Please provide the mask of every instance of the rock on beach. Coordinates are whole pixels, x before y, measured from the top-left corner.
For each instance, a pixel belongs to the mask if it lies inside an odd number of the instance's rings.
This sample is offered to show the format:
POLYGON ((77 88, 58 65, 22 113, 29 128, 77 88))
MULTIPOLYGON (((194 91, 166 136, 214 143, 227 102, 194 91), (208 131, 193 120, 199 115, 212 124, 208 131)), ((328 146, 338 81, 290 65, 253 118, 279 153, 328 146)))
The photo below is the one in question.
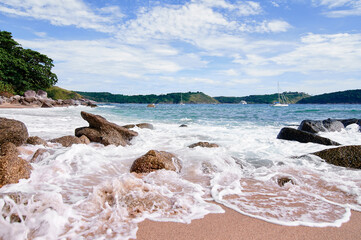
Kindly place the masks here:
POLYGON ((24 123, 21 122, 16 120, 4 118, 0 118, 0 145, 10 142, 16 145, 17 146, 19 146, 25 143, 28 137, 29 136, 28 131, 24 123))
POLYGON ((328 149, 313 153, 315 155, 321 158, 327 162, 328 163, 339 166, 358 169, 361 169, 361 146, 359 145, 355 145, 351 146, 345 146, 329 149, 328 149))
POLYGON ((297 141, 303 143, 309 143, 309 142, 326 145, 332 145, 336 146, 340 145, 340 144, 331 140, 327 138, 322 137, 308 132, 295 129, 293 128, 286 127, 282 128, 277 137, 279 139, 294 141, 297 141))
POLYGON ((144 155, 134 161, 130 169, 130 172, 143 173, 147 173, 158 170, 162 169, 174 171, 179 172, 181 168, 181 164, 179 159, 173 154, 168 152, 162 151, 150 150, 144 155))

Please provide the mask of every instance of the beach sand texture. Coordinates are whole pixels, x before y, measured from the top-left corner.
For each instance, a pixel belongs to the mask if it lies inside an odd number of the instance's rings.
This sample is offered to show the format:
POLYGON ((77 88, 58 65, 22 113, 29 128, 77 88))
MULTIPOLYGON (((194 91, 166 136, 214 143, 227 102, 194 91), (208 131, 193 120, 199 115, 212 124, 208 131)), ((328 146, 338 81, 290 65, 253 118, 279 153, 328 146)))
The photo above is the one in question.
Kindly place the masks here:
POLYGON ((195 220, 188 224, 165 222, 157 222, 146 220, 139 224, 139 228, 137 235, 137 240, 164 240, 168 239, 177 240, 227 240, 238 240, 242 239, 257 240, 344 240, 356 240, 361 239, 361 213, 353 211, 349 222, 345 223, 340 227, 305 227, 303 226, 291 227, 274 224, 246 216, 223 206, 222 207, 226 212, 223 214, 212 214, 206 215, 203 219, 195 220))

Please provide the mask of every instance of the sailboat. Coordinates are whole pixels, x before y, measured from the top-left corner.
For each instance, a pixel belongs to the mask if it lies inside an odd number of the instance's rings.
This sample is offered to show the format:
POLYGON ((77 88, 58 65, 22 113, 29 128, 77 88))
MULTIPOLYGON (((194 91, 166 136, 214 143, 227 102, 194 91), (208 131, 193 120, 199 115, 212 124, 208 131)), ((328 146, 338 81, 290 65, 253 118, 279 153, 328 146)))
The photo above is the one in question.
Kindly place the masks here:
POLYGON ((276 102, 271 106, 278 107, 285 107, 289 106, 286 100, 286 98, 281 92, 280 94, 279 83, 278 81, 278 102, 276 102))
POLYGON ((181 99, 179 104, 181 105, 185 105, 185 103, 183 103, 182 98, 182 92, 181 95, 181 99))

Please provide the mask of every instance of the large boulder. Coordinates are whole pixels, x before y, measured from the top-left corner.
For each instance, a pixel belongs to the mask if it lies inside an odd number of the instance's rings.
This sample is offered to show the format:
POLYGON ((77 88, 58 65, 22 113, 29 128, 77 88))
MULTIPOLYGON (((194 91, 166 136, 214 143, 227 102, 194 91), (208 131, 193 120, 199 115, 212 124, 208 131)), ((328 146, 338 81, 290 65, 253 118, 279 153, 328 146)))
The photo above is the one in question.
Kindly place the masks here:
POLYGON ((353 146, 344 146, 325 150, 313 153, 315 155, 321 158, 327 162, 328 163, 340 166, 352 168, 361 169, 361 146, 359 145, 355 145, 353 146))
POLYGON ((28 131, 24 123, 21 122, 16 120, 4 118, 0 118, 0 145, 5 143, 10 142, 16 145, 17 146, 19 146, 25 143, 29 135, 28 136, 28 131))
POLYGON ((46 99, 47 97, 47 92, 42 90, 38 90, 36 96, 37 94, 37 97, 46 99))
POLYGON ((36 92, 32 90, 28 90, 24 93, 24 97, 27 97, 25 98, 30 97, 35 97, 36 96, 36 92))
POLYGON ((190 148, 200 147, 209 148, 215 148, 219 147, 219 145, 215 143, 203 142, 197 142, 199 143, 195 143, 188 146, 190 148))
POLYGON ((310 120, 303 120, 300 125, 299 124, 298 130, 300 130, 312 133, 324 132, 329 131, 329 132, 340 131, 346 127, 351 124, 357 124, 361 127, 361 119, 328 119, 320 121, 310 120))
POLYGON ((110 122, 101 116, 85 112, 81 112, 81 117, 89 123, 89 127, 78 128, 75 130, 75 134, 78 138, 84 135, 89 138, 90 142, 98 142, 104 145, 113 145, 120 146, 118 145, 124 146, 129 144, 133 137, 137 136, 138 134, 137 132, 133 131, 110 122))
POLYGON ((73 145, 74 144, 83 144, 82 140, 80 138, 73 136, 72 136, 68 135, 70 136, 65 136, 50 140, 51 142, 55 143, 59 143, 63 146, 65 147, 69 147, 73 145))
POLYGON ((309 143, 309 142, 326 145, 334 145, 336 146, 340 145, 340 144, 329 139, 304 131, 298 130, 293 128, 285 127, 286 128, 282 128, 277 137, 279 139, 289 140, 293 141, 297 141, 303 143, 309 143))
POLYGON ((29 178, 31 173, 31 165, 26 161, 18 157, 19 153, 16 147, 13 143, 8 142, 1 145, 0 160, 0 188, 7 184, 18 183, 20 179, 29 178))
POLYGON ((130 172, 143 173, 147 173, 158 170, 162 169, 174 171, 179 172, 181 168, 181 164, 179 159, 173 154, 168 152, 162 151, 150 150, 144 155, 134 161, 130 169, 130 172))

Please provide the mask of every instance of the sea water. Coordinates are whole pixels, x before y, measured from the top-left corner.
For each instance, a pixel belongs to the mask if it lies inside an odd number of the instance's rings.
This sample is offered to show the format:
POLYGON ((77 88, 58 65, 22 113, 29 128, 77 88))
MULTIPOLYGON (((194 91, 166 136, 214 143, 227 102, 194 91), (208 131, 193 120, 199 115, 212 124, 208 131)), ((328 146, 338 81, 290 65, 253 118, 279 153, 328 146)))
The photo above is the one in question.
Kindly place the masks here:
MULTIPOLYGON (((328 164, 310 153, 333 147, 316 144, 280 140, 276 138, 281 128, 286 126, 295 127, 304 119, 322 120, 329 118, 361 118, 361 105, 293 105, 281 108, 264 105, 158 105, 153 109, 141 104, 104 104, 96 108, 78 107, 43 109, 0 109, 0 117, 12 118, 26 123, 30 136, 38 136, 46 140, 73 134, 75 129, 89 124, 80 117, 81 110, 100 115, 119 125, 146 122, 154 125, 154 130, 134 128, 139 134, 128 147, 104 146, 100 144, 74 145, 68 148, 57 145, 47 146, 48 152, 32 165, 33 169, 29 179, 22 179, 19 183, 4 186, 0 190, 0 239, 123 239, 136 238, 137 224, 146 219, 187 223, 211 213, 223 213, 222 204, 243 214, 277 224, 292 226, 302 225, 315 227, 338 226, 349 220, 352 210, 361 211, 361 171, 349 169, 328 164), (143 175, 130 173, 129 169, 135 159, 152 149, 171 152, 182 161, 181 173, 163 170, 143 175), (187 148, 200 140, 219 144, 220 148, 187 148), (280 187, 276 181, 283 176, 293 180, 280 187), (185 123, 188 127, 178 127, 185 123)), ((345 145, 360 145, 359 125, 353 124, 339 132, 324 132, 319 134, 345 145)), ((36 150, 42 146, 29 146, 23 149, 21 157, 29 161, 36 150)))

